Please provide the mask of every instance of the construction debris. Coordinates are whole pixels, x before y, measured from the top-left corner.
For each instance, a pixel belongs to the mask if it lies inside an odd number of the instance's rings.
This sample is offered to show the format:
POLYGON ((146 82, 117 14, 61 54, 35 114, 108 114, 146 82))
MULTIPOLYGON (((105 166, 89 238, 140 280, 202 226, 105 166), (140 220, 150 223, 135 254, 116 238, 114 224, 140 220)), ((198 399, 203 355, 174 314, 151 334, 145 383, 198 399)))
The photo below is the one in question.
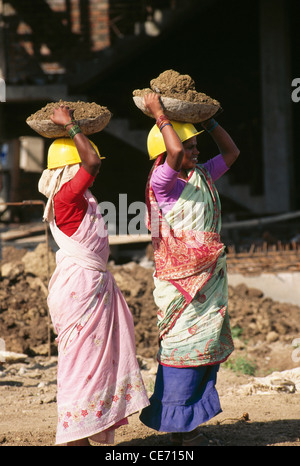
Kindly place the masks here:
MULTIPOLYGON (((6 344, 6 350, 29 355, 48 355, 48 338, 47 291, 48 283, 47 252, 45 244, 40 244, 34 251, 18 250, 11 247, 3 248, 2 275, 0 279, 0 338, 4 339, 6 344)), ((235 287, 229 286, 229 310, 231 325, 234 333, 238 332, 238 338, 235 343, 237 349, 246 347, 254 358, 258 351, 270 355, 270 344, 289 345, 300 333, 300 307, 290 304, 277 302, 265 297, 261 291, 244 285, 239 285, 235 287)), ((145 268, 134 261, 120 266, 110 262, 109 267, 128 304, 134 318, 137 353, 142 357, 155 359, 158 348, 158 335, 156 321, 156 314, 157 310, 153 298, 153 268, 145 268)), ((51 326, 51 351, 54 356, 57 351, 55 340, 55 335, 51 326)), ((55 269, 55 254, 50 250, 50 274, 55 269)), ((268 364, 273 364, 271 359, 268 364)), ((281 362, 286 365, 286 360, 281 362)))

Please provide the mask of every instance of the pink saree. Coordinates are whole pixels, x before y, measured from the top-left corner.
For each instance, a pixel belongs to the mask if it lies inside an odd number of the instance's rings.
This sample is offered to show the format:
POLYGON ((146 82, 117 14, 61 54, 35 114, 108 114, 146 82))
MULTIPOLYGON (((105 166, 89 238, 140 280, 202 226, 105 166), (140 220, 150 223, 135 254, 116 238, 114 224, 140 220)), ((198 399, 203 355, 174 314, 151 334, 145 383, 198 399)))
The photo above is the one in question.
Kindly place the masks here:
POLYGON ((78 230, 70 238, 61 232, 53 220, 50 224, 52 234, 59 247, 56 258, 57 266, 49 284, 48 304, 53 325, 57 334, 58 350, 57 397, 58 419, 56 444, 61 444, 88 437, 99 443, 113 443, 115 429, 119 426, 127 423, 127 417, 147 406, 149 402, 136 358, 134 330, 132 315, 112 275, 106 268, 109 252, 108 238, 103 220, 93 196, 88 190, 84 196, 88 202, 88 210, 78 230))

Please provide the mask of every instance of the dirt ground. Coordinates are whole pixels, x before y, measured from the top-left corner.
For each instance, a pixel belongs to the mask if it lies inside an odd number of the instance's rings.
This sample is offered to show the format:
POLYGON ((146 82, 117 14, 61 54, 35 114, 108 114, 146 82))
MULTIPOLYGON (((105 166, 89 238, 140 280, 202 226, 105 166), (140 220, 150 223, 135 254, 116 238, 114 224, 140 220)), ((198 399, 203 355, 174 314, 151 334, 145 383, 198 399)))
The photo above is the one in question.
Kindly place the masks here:
MULTIPOLYGON (((219 446, 300 446, 300 352, 294 345, 300 334, 300 308, 294 305, 278 303, 264 297, 262 291, 241 286, 229 288, 229 302, 231 322, 235 338, 235 350, 228 363, 222 366, 219 373, 217 386, 223 412, 203 426, 204 432, 219 446), (277 376, 264 384, 257 381, 267 380, 267 376, 276 372, 277 376), (237 370, 242 366, 243 373, 237 370)), ((50 274, 54 267, 54 255, 47 252, 45 245, 41 244, 33 251, 8 248, 3 249, 2 270, 0 281, 0 336, 5 342, 6 350, 11 356, 0 362, 0 446, 53 446, 55 441, 56 421, 56 373, 57 357, 54 335, 48 320, 46 300, 48 274, 47 261, 49 257, 50 274), (49 352, 49 328, 51 343, 51 356, 49 352)), ((145 384, 150 395, 153 389, 156 370, 155 356, 157 348, 156 311, 152 296, 153 286, 152 269, 131 262, 124 265, 110 265, 111 270, 127 301, 132 312, 135 324, 137 353, 145 384)), ((169 447, 169 434, 156 432, 141 424, 137 413, 129 418, 129 425, 119 428, 116 433, 115 446, 132 447, 169 447)))

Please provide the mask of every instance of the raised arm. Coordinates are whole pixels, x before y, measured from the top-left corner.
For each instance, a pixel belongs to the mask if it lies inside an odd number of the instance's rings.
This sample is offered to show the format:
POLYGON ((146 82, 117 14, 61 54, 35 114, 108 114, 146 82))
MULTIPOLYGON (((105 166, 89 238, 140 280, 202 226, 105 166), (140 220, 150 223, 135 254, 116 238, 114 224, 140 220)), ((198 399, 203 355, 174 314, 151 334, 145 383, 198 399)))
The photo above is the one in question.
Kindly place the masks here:
MULTIPOLYGON (((167 124, 168 125, 162 125, 161 132, 165 143, 167 155, 167 162, 170 167, 176 171, 180 171, 183 157, 184 155, 184 149, 180 139, 171 125, 167 124)), ((157 121, 164 113, 158 94, 154 93, 150 93, 145 95, 144 99, 146 108, 151 112, 157 121)))
MULTIPOLYGON (((96 176, 98 173, 101 165, 101 161, 96 151, 92 145, 87 137, 83 133, 79 132, 73 136, 73 140, 75 144, 79 154, 83 166, 87 172, 93 176, 96 176)), ((68 131, 76 126, 73 120, 73 110, 66 106, 62 105, 54 110, 53 115, 50 117, 53 123, 57 124, 61 126, 65 126, 68 131)))
POLYGON ((207 130, 211 136, 218 146, 219 150, 222 155, 227 166, 231 167, 232 165, 237 159, 240 153, 239 149, 237 147, 229 135, 224 128, 222 128, 213 118, 202 123, 203 128, 207 130))

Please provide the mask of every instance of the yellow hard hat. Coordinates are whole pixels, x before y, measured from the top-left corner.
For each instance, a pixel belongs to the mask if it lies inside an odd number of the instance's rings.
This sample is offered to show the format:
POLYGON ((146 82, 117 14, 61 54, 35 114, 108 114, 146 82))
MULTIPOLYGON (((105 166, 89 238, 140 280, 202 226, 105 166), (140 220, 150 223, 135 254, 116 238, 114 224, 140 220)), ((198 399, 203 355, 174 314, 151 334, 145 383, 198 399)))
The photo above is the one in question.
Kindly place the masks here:
MULTIPOLYGON (((166 149, 163 137, 156 123, 149 132, 147 141, 147 145, 149 156, 151 160, 156 158, 162 153, 166 151, 166 149)), ((185 123, 174 121, 170 121, 175 131, 179 137, 182 143, 187 140, 202 133, 205 130, 198 132, 192 123, 185 123)))
MULTIPOLYGON (((73 140, 68 138, 58 138, 51 144, 48 150, 48 164, 47 168, 52 169, 59 168, 67 165, 71 165, 81 163, 81 160, 77 149, 75 144, 73 140)), ((89 140, 92 145, 96 151, 99 157, 101 156, 97 147, 93 142, 89 140)))

